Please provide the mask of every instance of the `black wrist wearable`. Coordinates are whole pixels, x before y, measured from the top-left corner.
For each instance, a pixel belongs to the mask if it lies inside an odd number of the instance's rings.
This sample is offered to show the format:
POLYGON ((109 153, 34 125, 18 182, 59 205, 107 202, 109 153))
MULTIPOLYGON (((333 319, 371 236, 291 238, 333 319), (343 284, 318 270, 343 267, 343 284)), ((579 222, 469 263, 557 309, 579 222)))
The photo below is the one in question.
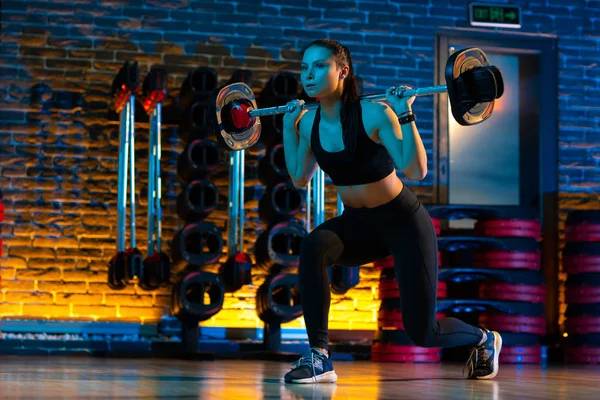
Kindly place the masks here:
POLYGON ((415 114, 411 113, 410 113, 407 115, 403 116, 398 119, 401 126, 412 122, 416 120, 416 118, 415 114))

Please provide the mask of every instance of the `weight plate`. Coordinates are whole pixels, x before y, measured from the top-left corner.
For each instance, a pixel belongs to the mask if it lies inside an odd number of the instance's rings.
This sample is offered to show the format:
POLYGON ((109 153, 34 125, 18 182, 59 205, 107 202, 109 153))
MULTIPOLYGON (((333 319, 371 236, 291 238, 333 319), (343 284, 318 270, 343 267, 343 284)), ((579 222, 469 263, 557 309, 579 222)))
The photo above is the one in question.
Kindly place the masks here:
POLYGON ((600 255, 564 255, 562 259, 563 268, 566 273, 573 274, 593 273, 596 272, 600 273, 600 255))
POLYGON ((261 125, 260 118, 249 117, 245 126, 240 126, 237 115, 253 109, 258 109, 253 91, 246 83, 238 82, 223 87, 218 93, 214 102, 214 114, 216 118, 216 122, 215 126, 217 137, 222 138, 222 142, 233 150, 242 150, 252 146, 259 140, 261 131, 261 125))
POLYGON ((589 346, 565 346, 564 351, 565 356, 567 355, 571 356, 586 355, 597 357, 600 357, 600 347, 593 346, 589 346))
POLYGON ((500 354, 512 355, 535 356, 541 356, 542 352, 542 348, 540 344, 535 346, 503 346, 500 354))
POLYGON ((501 300, 514 301, 527 302, 539 304, 543 304, 545 301, 545 296, 541 296, 536 294, 520 293, 511 292, 507 292, 488 290, 482 290, 480 287, 479 294, 480 298, 485 299, 501 300))
POLYGON ((398 345, 415 345, 409 338, 405 330, 384 330, 380 329, 375 332, 374 342, 388 343, 392 343, 398 345))
POLYGON ((593 223, 600 224, 600 210, 572 210, 568 212, 568 214, 565 223, 565 227, 570 226, 577 225, 583 223, 593 223))
POLYGON ((481 228, 475 231, 477 235, 493 237, 517 237, 539 239, 541 235, 539 231, 535 230, 518 229, 504 228, 481 228))
POLYGON ((417 354, 418 355, 408 354, 402 354, 396 353, 388 354, 376 353, 372 353, 371 360, 374 362, 386 362, 409 363, 439 363, 441 359, 439 355, 417 354))

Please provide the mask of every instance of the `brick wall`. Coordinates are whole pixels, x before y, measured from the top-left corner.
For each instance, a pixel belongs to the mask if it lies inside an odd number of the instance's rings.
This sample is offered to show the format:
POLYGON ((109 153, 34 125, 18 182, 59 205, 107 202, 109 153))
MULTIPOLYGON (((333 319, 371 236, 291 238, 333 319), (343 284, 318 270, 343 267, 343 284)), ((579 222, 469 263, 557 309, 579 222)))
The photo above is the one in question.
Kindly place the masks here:
MULTIPOLYGON (((468 27, 465 0, 365 1, 286 0, 282 1, 152 0, 2 1, 2 41, 0 45, 0 184, 5 196, 6 220, 1 233, 5 248, 1 271, 0 315, 36 318, 90 318, 108 320, 152 321, 168 313, 170 288, 147 293, 131 285, 116 293, 106 286, 106 266, 115 249, 118 130, 117 121, 107 121, 110 86, 116 72, 127 59, 140 61, 142 78, 153 64, 164 66, 169 74, 169 95, 166 105, 176 101, 181 83, 189 71, 198 66, 215 67, 223 84, 237 67, 252 69, 256 93, 276 70, 298 71, 297 49, 313 39, 325 37, 342 40, 352 51, 357 73, 369 91, 401 82, 421 86, 433 85, 434 64, 434 33, 437 26, 468 27)), ((577 208, 600 208, 599 191, 600 129, 600 1, 590 0, 541 0, 534 2, 518 1, 524 12, 522 32, 556 34, 559 38, 559 81, 561 228, 566 210, 577 208)), ((332 327, 375 327, 377 273, 367 266, 362 271, 362 284, 344 296, 334 296, 331 315, 332 327)), ((166 247, 178 226, 174 200, 179 188, 175 178, 175 157, 183 148, 174 125, 165 125, 163 132, 164 205, 163 236, 166 247)), ((235 326, 259 326, 253 303, 255 287, 247 287, 226 298, 225 309, 207 324, 235 326)), ((147 125, 139 124, 137 141, 138 193, 138 246, 144 250, 145 224, 145 178, 147 171, 147 125)), ((416 100, 420 131, 431 158, 433 121, 432 97, 416 100)), ((222 198, 220 209, 207 219, 223 228, 226 217, 227 174, 224 167, 215 177, 222 198)), ((246 243, 250 244, 264 227, 256 217, 257 198, 247 201, 246 243)), ((431 191, 432 172, 424 181, 408 183, 426 201, 431 191)), ((248 155, 248 164, 256 163, 256 155, 248 155)), ((255 185, 257 181, 250 176, 246 185, 255 185)), ((301 318, 289 325, 301 326, 301 318)))

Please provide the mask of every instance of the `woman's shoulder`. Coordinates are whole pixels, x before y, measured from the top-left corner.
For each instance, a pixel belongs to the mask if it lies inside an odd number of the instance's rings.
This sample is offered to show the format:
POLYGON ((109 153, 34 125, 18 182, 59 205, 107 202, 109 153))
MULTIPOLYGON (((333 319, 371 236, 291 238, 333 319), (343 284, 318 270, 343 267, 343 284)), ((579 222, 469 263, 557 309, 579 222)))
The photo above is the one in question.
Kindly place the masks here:
POLYGON ((316 109, 308 109, 301 117, 299 124, 299 132, 302 136, 306 138, 310 137, 310 135, 315 118, 316 113, 316 109))
POLYGON ((364 122, 369 121, 375 125, 379 125, 378 121, 379 122, 388 119, 388 111, 386 110, 391 110, 389 106, 383 102, 378 101, 368 100, 361 99, 360 101, 364 122))
POLYGON ((390 107, 389 106, 383 102, 379 101, 369 100, 365 99, 361 99, 360 101, 361 107, 363 111, 372 112, 385 112, 385 110, 390 107))

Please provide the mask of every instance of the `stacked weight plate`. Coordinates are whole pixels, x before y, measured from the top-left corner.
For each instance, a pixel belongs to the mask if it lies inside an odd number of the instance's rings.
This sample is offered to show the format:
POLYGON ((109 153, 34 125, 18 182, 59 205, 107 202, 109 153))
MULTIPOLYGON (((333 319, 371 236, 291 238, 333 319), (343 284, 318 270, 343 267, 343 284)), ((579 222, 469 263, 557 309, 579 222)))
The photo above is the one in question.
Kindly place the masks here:
MULTIPOLYGON (((260 140, 266 149, 266 153, 260 160, 258 164, 258 179, 265 186, 265 190, 259 202, 258 212, 260 220, 265 224, 266 228, 257 238, 254 247, 257 269, 267 274, 288 273, 296 274, 299 258, 301 243, 308 233, 306 229, 300 222, 298 218, 304 204, 304 194, 292 184, 286 165, 282 137, 283 128, 281 115, 261 117, 262 130, 260 140)), ((257 100, 258 107, 263 108, 286 103, 297 96, 299 82, 295 75, 287 71, 279 71, 267 81, 257 100)))
MULTIPOLYGON (((259 273, 266 274, 266 279, 256 293, 256 311, 258 316, 265 324, 266 331, 264 340, 266 348, 276 353, 280 351, 281 339, 278 327, 302 316, 302 309, 299 295, 297 270, 302 242, 309 233, 300 221, 299 216, 304 205, 304 196, 301 190, 295 187, 287 170, 283 145, 283 122, 282 115, 261 117, 261 133, 260 142, 266 149, 265 154, 258 162, 258 179, 264 187, 264 192, 259 201, 258 211, 259 217, 265 228, 254 241, 255 270, 259 273)), ((295 74, 287 71, 280 71, 269 78, 257 99, 258 108, 264 108, 286 103, 298 95, 299 82, 295 74)))
POLYGON ((567 305, 565 327, 565 331, 568 335, 565 339, 565 363, 600 363, 600 211, 590 210, 581 210, 569 212, 565 225, 565 246, 562 253, 563 268, 567 275, 565 290, 565 301, 567 305))
POLYGON ((448 282, 449 300, 440 303, 438 310, 450 310, 461 314, 460 318, 469 323, 476 323, 489 329, 497 331, 503 336, 503 347, 500 358, 501 363, 540 363, 542 358, 541 341, 546 332, 544 309, 546 290, 541 271, 541 255, 538 242, 541 236, 541 228, 534 210, 517 207, 459 206, 438 206, 430 209, 432 216, 449 219, 471 218, 476 221, 473 231, 445 236, 439 238, 438 242, 444 263, 439 272, 439 278, 448 282))
MULTIPOLYGON (((531 240, 531 248, 518 251, 499 253, 495 251, 491 253, 484 251, 478 253, 480 263, 483 256, 488 268, 502 268, 520 270, 531 275, 531 281, 527 282, 523 280, 517 283, 489 282, 482 282, 479 288, 479 293, 481 298, 515 301, 522 301, 544 305, 546 297, 546 290, 541 272, 541 255, 537 243, 541 238, 541 226, 535 213, 522 209, 516 209, 496 216, 479 218, 474 228, 476 235, 492 237, 509 237, 527 239, 531 240)), ((501 353, 500 362, 507 363, 541 363, 541 339, 546 333, 546 320, 543 314, 531 316, 525 315, 483 312, 479 318, 479 323, 489 329, 499 331, 505 338, 505 344, 501 353)))
POLYGON ((178 278, 172 287, 171 300, 173 314, 185 323, 189 321, 205 321, 220 311, 224 300, 225 285, 222 277, 214 273, 201 270, 206 266, 216 264, 222 255, 223 235, 221 228, 208 219, 218 206, 218 189, 211 176, 221 164, 223 156, 218 145, 211 137, 212 129, 209 117, 211 97, 219 80, 216 69, 208 67, 199 67, 189 72, 181 86, 179 104, 181 111, 179 130, 179 137, 183 143, 184 150, 177 156, 177 177, 181 187, 176 202, 176 212, 183 226, 174 235, 171 244, 171 255, 173 268, 178 274, 178 278))
MULTIPOLYGON (((374 263, 375 268, 380 269, 379 296, 381 303, 378 313, 378 327, 372 347, 371 360, 381 362, 420 363, 440 363, 440 348, 424 348, 416 346, 408 337, 403 324, 399 290, 396 278, 393 258, 390 256, 374 263)), ((438 281, 437 298, 446 298, 446 286, 444 282, 438 281)), ((439 221, 432 220, 439 235, 439 221)), ((436 318, 443 318, 444 314, 438 313, 436 318)))

